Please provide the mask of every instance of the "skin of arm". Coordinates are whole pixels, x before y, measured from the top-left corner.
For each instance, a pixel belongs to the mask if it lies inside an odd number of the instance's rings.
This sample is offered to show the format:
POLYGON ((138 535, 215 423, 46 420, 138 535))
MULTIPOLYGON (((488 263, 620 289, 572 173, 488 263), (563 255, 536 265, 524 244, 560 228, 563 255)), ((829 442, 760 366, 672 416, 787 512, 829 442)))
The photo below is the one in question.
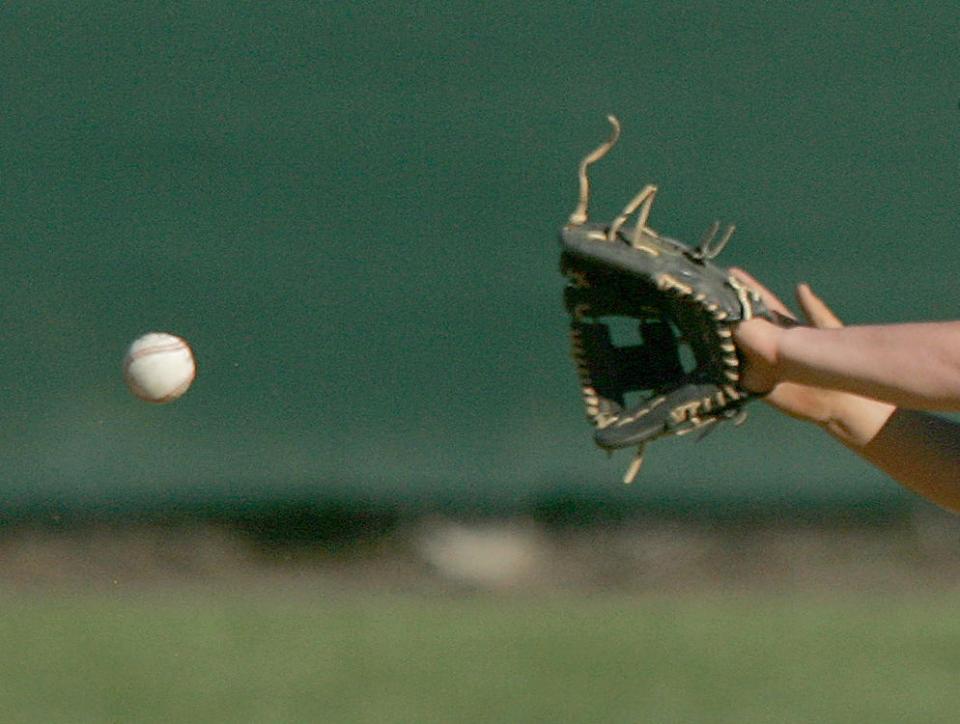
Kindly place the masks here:
POLYGON ((821 329, 810 327, 780 328, 760 318, 741 324, 737 334, 738 343, 746 350, 758 385, 786 381, 846 391, 914 409, 955 412, 960 411, 960 322, 941 322, 821 329))
MULTIPOLYGON (((960 425, 922 410, 960 410, 960 324, 953 323, 844 328, 832 311, 804 284, 797 288, 797 300, 811 326, 783 329, 758 319, 741 324, 733 335, 745 360, 744 385, 755 392, 766 392, 766 402, 790 416, 817 424, 841 443, 909 489, 947 509, 960 513, 960 425)), ((776 296, 743 271, 734 270, 741 279, 758 289, 769 307, 787 315, 791 313, 776 296)))
POLYGON ((960 513, 960 425, 944 418, 924 412, 896 409, 868 442, 861 446, 849 446, 857 453, 909 489, 946 509, 960 513))

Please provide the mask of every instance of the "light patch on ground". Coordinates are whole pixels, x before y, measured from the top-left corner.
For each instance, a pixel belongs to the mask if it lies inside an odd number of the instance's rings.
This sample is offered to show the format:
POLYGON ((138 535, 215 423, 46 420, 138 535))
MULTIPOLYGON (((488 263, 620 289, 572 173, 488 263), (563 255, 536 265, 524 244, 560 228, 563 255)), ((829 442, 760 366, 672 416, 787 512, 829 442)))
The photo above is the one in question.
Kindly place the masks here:
POLYGON ((470 524, 447 521, 435 521, 424 526, 418 537, 416 547, 426 562, 442 576, 458 583, 488 588, 501 588, 533 583, 544 579, 549 544, 533 524, 521 521, 493 522, 470 524))

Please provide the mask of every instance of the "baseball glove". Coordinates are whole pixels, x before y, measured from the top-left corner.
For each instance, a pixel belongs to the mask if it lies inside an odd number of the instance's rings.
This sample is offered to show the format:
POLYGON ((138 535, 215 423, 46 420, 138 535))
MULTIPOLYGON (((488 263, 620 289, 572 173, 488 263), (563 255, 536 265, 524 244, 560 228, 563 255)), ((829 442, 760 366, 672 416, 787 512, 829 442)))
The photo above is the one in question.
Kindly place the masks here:
POLYGON ((756 315, 782 321, 763 306, 759 294, 711 261, 729 241, 735 227, 731 226, 718 238, 719 224, 715 223, 696 248, 658 234, 646 224, 657 189, 648 184, 611 223, 589 222, 589 166, 604 156, 619 139, 620 123, 611 115, 612 137, 582 160, 579 168, 580 196, 578 205, 561 233, 561 269, 566 278, 565 301, 570 317, 572 353, 577 368, 587 415, 595 427, 595 442, 607 451, 636 446, 637 453, 626 474, 625 482, 632 482, 640 469, 646 444, 659 438, 706 429, 723 420, 743 421, 743 405, 754 396, 740 386, 740 360, 732 338, 733 326, 756 315), (625 343, 614 339, 612 332, 622 332, 624 323, 631 338, 625 343))

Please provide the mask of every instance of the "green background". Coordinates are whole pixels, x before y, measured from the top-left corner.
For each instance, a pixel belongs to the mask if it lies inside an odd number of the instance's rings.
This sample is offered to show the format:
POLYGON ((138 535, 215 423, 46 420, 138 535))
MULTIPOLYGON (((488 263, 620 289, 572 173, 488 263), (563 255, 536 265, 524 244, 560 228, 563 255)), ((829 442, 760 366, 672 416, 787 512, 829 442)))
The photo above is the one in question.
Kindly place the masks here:
POLYGON ((106 2, 0 4, 0 481, 4 510, 136 505, 191 499, 237 505, 296 496, 394 502, 441 499, 508 508, 561 490, 599 500, 875 504, 902 496, 896 486, 821 435, 758 406, 743 429, 722 429, 702 442, 668 441, 654 447, 636 487, 618 485, 627 454, 608 460, 593 447, 568 354, 555 236, 576 202, 576 164, 607 134, 606 113, 617 113, 625 127, 620 146, 595 169, 594 217, 609 218, 646 182, 662 189, 650 223, 665 234, 694 242, 714 218, 737 222, 738 231, 722 261, 746 267, 785 295, 796 281, 810 281, 849 323, 955 318, 956 311, 959 22, 953 3, 896 4, 677 3, 111 3, 106 2), (123 388, 119 361, 132 338, 157 328, 189 338, 199 359, 199 377, 187 397, 163 408, 138 403, 123 388))

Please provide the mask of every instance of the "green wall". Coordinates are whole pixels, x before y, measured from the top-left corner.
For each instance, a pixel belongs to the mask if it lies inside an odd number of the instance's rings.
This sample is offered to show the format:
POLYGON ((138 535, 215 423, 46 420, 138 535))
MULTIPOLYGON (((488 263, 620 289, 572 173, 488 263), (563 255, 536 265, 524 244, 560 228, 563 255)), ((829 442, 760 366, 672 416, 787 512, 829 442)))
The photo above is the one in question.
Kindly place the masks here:
POLYGON ((615 112, 625 126, 621 145, 595 169, 595 216, 611 216, 646 182, 662 188, 651 222, 662 233, 694 241, 714 218, 737 222, 739 231, 722 260, 745 266, 786 294, 794 281, 809 280, 850 323, 957 317, 960 17, 953 3, 927 3, 913 11, 895 3, 843 3, 843 9, 781 4, 445 2, 3 3, 0 7, 0 479, 6 507, 132 504, 194 496, 233 504, 296 495, 394 501, 436 496, 509 506, 559 488, 603 498, 871 502, 899 495, 898 488, 819 435, 758 406, 745 428, 721 430, 700 444, 676 439, 653 447, 641 482, 624 492, 618 481, 628 455, 607 460, 591 443, 567 349, 555 234, 576 203, 576 163, 608 133, 604 115, 615 112), (123 388, 118 362, 132 338, 149 329, 173 330, 193 342, 201 370, 192 392, 172 406, 137 403, 123 388))

